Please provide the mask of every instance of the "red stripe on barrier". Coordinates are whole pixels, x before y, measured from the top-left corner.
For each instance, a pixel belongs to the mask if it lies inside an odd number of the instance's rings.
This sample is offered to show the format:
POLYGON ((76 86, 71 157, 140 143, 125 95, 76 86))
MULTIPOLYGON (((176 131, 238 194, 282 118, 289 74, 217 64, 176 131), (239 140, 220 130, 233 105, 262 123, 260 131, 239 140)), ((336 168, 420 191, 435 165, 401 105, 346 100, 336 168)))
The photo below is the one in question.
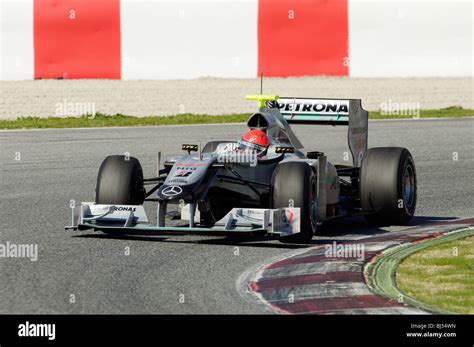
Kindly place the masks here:
POLYGON ((35 64, 35 79, 42 78, 102 78, 121 79, 120 14, 120 0, 34 0, 34 42, 35 64))
POLYGON ((316 75, 348 76, 348 0, 259 0, 258 11, 258 75, 278 77, 316 75))

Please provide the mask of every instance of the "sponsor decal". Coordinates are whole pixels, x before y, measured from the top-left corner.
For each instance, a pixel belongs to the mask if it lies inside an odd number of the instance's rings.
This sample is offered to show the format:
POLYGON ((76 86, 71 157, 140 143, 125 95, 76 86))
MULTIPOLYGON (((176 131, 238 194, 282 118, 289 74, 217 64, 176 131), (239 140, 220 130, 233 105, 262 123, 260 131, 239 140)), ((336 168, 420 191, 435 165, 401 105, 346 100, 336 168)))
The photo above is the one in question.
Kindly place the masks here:
POLYGON ((177 171, 174 176, 177 177, 188 177, 194 172, 190 171, 177 171))
POLYGON ((294 217, 294 214, 290 211, 289 210, 285 210, 285 213, 282 215, 284 216, 286 220, 285 222, 290 223, 291 223, 294 217), (288 217, 287 215, 288 213, 288 217))
POLYGON ((250 216, 254 216, 261 217, 265 214, 264 210, 260 209, 242 209, 242 213, 247 215, 250 216))
POLYGON ((136 212, 136 208, 135 207, 125 206, 121 206, 117 207, 117 205, 114 209, 114 211, 120 211, 118 212, 123 211, 136 212))
POLYGON ((198 151, 198 145, 184 144, 182 146, 182 150, 191 151, 198 151))
POLYGON ((280 222, 281 223, 280 226, 282 227, 286 227, 290 224, 294 217, 294 215, 291 211, 287 210, 282 210, 278 211, 280 222))
POLYGON ((284 153, 294 153, 294 148, 292 147, 276 147, 275 149, 275 153, 279 153, 277 154, 284 153))
POLYGON ((161 192, 161 194, 168 197, 170 196, 174 196, 178 195, 182 193, 182 188, 178 186, 167 186, 169 187, 165 187, 161 192))
POLYGON ((286 210, 281 212, 281 222, 285 225, 292 223, 290 222, 294 219, 294 215, 290 210, 286 210))
POLYGON ((204 166, 207 164, 203 163, 177 163, 174 165, 176 165, 180 167, 197 167, 204 166))
POLYGON ((360 150, 366 148, 366 144, 367 144, 365 136, 361 136, 361 137, 355 140, 354 143, 354 149, 356 150, 360 150))
POLYGON ((286 235, 294 233, 300 232, 300 212, 299 208, 283 208, 274 210, 271 216, 272 230, 273 232, 277 232, 281 235, 286 235))
POLYGON ((296 114, 307 114, 330 115, 349 115, 349 100, 336 100, 302 99, 280 99, 277 101, 272 101, 268 103, 268 106, 273 108, 277 107, 281 113, 285 114, 289 113, 296 114))
POLYGON ((294 215, 290 210, 284 209, 280 209, 282 210, 275 211, 274 216, 273 222, 273 226, 274 230, 283 231, 287 230, 291 231, 292 227, 292 223, 291 223, 294 219, 294 215))
POLYGON ((174 178, 176 179, 173 179, 167 182, 170 183, 188 183, 188 180, 179 178, 174 178))
POLYGON ((328 174, 326 178, 326 186, 329 190, 333 190, 338 189, 339 185, 339 180, 334 176, 330 174, 328 174))

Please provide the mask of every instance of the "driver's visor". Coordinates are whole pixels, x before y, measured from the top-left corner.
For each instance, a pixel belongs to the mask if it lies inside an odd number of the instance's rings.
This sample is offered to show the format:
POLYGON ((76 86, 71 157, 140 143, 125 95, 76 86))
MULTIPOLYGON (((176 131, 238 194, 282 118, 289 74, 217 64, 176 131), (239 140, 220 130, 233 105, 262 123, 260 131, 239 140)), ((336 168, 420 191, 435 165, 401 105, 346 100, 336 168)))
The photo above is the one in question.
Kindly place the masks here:
POLYGON ((238 143, 238 150, 242 151, 242 152, 254 154, 258 155, 262 155, 266 152, 267 148, 263 146, 249 142, 241 140, 238 143))

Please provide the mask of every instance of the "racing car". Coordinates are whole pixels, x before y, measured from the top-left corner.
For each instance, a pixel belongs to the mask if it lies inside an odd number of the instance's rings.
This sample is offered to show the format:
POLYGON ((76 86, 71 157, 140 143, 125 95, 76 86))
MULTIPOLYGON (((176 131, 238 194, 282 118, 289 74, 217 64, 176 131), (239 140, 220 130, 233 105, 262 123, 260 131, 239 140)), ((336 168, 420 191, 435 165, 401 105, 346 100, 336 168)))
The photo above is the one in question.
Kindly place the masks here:
POLYGON ((94 201, 72 205, 72 223, 65 229, 82 230, 90 229, 113 234, 174 234, 263 235, 276 238, 285 243, 308 243, 317 232, 318 226, 333 219, 363 215, 371 225, 402 225, 408 223, 413 216, 416 208, 417 188, 415 164, 410 152, 406 148, 392 147, 368 148, 368 112, 362 108, 361 99, 331 99, 280 97, 273 95, 249 95, 246 99, 259 101, 259 110, 250 116, 247 123, 248 131, 241 139, 210 141, 202 147, 197 144, 181 144, 184 155, 167 158, 161 167, 159 158, 156 177, 144 178, 141 164, 136 158, 122 155, 107 156, 99 168, 94 201), (352 165, 332 165, 322 151, 305 151, 289 124, 348 126, 348 144, 352 158, 352 165), (145 202, 156 203, 156 222, 150 222, 144 207, 145 202), (171 225, 171 214, 182 223, 171 225))

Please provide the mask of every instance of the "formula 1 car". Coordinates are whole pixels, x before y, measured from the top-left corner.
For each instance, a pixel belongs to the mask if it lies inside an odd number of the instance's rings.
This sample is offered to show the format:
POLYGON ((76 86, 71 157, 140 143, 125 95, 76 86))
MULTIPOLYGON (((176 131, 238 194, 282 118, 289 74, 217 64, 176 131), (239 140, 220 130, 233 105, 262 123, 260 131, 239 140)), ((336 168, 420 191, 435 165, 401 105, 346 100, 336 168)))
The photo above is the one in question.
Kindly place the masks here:
POLYGON ((168 234, 191 233, 228 235, 235 234, 266 235, 276 237, 282 242, 297 243, 309 243, 320 224, 336 218, 364 215, 369 223, 379 225, 406 224, 415 213, 417 193, 415 164, 409 151, 405 148, 385 147, 367 149, 368 131, 368 112, 363 109, 359 99, 319 99, 253 95, 246 98, 259 101, 259 111, 248 118, 248 128, 263 131, 270 141, 265 155, 256 156, 252 153, 240 151, 239 142, 232 140, 209 142, 202 148, 195 144, 183 144, 184 155, 167 159, 154 178, 144 178, 140 163, 136 158, 118 155, 109 156, 101 164, 97 180, 95 202, 84 202, 72 207, 72 224, 65 229, 81 230, 92 229, 108 233, 133 234, 168 234), (314 125, 348 125, 348 143, 354 165, 331 165, 324 153, 317 151, 301 152, 303 146, 290 127, 292 123, 314 125), (156 223, 150 223, 143 205, 146 200, 157 203, 156 223), (178 205, 179 218, 184 225, 168 225, 170 204, 178 205))

